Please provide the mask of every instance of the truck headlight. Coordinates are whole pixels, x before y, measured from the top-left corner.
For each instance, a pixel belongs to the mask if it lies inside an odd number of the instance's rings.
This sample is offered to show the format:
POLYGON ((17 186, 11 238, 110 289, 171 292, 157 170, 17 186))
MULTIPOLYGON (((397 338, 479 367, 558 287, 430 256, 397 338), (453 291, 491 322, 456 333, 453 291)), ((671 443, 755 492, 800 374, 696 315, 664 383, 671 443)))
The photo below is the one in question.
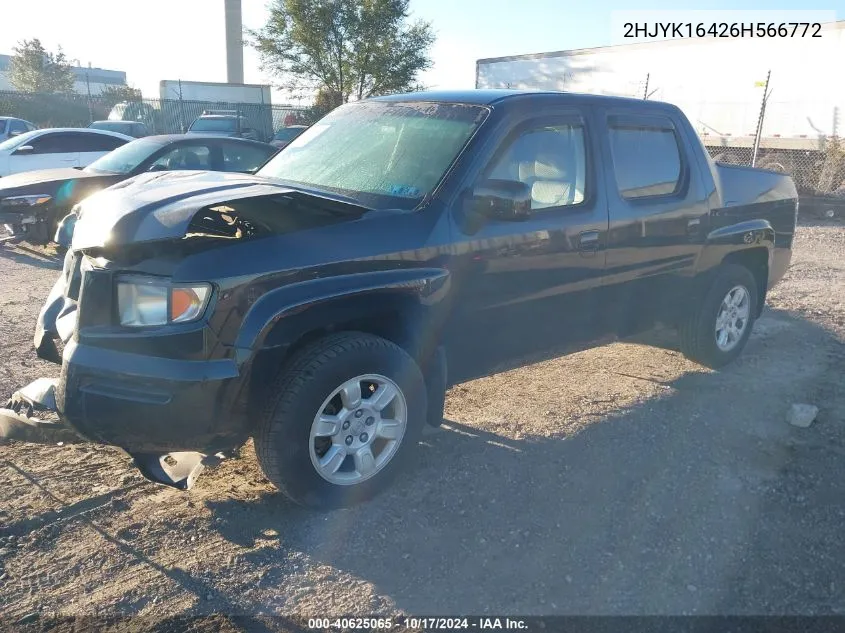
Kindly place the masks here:
POLYGON ((52 196, 45 194, 32 195, 14 196, 0 199, 0 206, 13 207, 26 207, 44 204, 52 200, 52 196))
POLYGON ((194 284, 186 285, 174 284, 162 278, 124 277, 117 280, 117 309, 121 325, 138 327, 190 322, 201 317, 211 296, 211 286, 207 284, 194 284))

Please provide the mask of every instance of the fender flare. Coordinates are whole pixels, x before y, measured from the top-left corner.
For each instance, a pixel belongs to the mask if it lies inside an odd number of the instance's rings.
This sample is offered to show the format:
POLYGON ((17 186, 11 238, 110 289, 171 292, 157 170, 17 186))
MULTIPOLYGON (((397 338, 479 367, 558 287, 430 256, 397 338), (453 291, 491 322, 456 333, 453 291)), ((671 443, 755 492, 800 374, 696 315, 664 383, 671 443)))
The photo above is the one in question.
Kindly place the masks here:
POLYGON ((394 310, 415 310, 423 314, 435 312, 447 296, 451 280, 449 271, 437 268, 415 268, 348 274, 303 281, 272 290, 262 295, 252 304, 244 318, 235 341, 238 364, 248 361, 261 349, 290 346, 307 332, 331 326, 335 323, 370 317, 394 310))

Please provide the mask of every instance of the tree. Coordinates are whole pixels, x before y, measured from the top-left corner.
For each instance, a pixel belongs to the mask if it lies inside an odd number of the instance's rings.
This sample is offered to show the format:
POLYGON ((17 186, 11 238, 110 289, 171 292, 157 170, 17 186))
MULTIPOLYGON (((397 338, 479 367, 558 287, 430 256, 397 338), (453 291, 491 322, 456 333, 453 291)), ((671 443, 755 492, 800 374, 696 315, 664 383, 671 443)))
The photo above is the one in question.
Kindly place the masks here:
POLYGON ((11 59, 8 72, 11 84, 19 91, 33 93, 74 93, 75 76, 72 67, 67 61, 65 56, 60 47, 57 53, 53 54, 47 51, 38 39, 24 41, 14 48, 14 55, 11 59))
POLYGON ((260 52, 263 68, 280 77, 282 86, 293 92, 304 89, 318 92, 322 99, 321 107, 335 106, 348 100, 406 91, 416 85, 418 73, 432 66, 428 54, 434 38, 431 25, 423 21, 409 22, 409 0, 273 0, 268 21, 262 30, 250 33, 254 47, 260 52))
POLYGON ((118 103, 125 102, 137 102, 143 100, 142 94, 139 89, 125 85, 117 85, 115 86, 109 86, 102 90, 99 96, 101 101, 110 108, 118 103))

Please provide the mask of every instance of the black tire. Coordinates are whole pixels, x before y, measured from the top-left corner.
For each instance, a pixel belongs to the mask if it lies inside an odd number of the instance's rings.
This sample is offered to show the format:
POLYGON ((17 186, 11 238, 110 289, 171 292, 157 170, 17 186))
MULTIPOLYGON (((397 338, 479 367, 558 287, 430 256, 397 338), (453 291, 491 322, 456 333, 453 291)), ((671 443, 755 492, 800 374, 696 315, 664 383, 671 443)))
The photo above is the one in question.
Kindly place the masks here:
POLYGON ((725 264, 715 270, 712 282, 702 298, 682 322, 679 327, 680 348, 685 357, 704 366, 714 369, 721 368, 735 360, 742 352, 750 336, 757 311, 758 293, 757 283, 752 273, 745 267, 734 264, 725 264), (748 322, 737 344, 728 351, 723 351, 717 344, 715 332, 717 318, 723 299, 734 286, 742 286, 747 291, 750 302, 748 322))
POLYGON ((293 357, 268 390, 272 395, 261 416, 254 440, 259 463, 265 475, 280 491, 297 504, 320 510, 348 507, 372 498, 388 486, 403 468, 409 464, 426 421, 426 387, 421 371, 411 356, 394 343, 373 335, 357 332, 347 332, 329 335, 306 346, 293 357), (396 452, 383 468, 370 478, 352 485, 334 484, 323 478, 312 463, 310 452, 310 434, 312 422, 324 400, 347 380, 363 374, 379 374, 392 380, 401 390, 407 404, 407 420, 404 434, 396 452))

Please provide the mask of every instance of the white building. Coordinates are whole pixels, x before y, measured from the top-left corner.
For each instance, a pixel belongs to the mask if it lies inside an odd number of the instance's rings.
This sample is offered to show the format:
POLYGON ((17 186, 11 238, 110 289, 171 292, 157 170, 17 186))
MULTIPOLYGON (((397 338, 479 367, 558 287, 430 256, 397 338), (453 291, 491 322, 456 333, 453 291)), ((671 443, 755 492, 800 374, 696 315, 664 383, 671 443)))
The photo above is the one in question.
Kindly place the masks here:
MULTIPOLYGON (((89 89, 91 95, 98 95, 106 88, 112 86, 126 85, 126 73, 122 71, 110 70, 99 68, 76 66, 72 68, 76 78, 74 89, 77 93, 84 95, 89 94, 89 89)), ((0 91, 15 91, 8 77, 8 72, 11 56, 0 54, 0 91)))

